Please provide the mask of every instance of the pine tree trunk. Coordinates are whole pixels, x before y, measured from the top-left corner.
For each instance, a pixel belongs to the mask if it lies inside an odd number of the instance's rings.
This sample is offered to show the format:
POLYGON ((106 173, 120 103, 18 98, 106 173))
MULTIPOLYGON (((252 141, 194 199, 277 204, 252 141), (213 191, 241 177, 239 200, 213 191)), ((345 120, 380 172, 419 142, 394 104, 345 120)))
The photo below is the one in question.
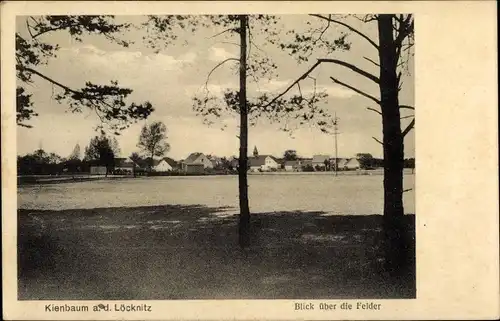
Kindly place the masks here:
POLYGON ((379 43, 381 105, 383 124, 384 177, 384 207, 383 224, 386 267, 390 274, 395 275, 402 273, 408 261, 409 243, 404 225, 403 190, 403 175, 404 143, 401 128, 398 94, 397 64, 398 60, 393 34, 392 15, 379 15, 378 21, 379 43))
POLYGON ((248 17, 245 15, 240 15, 240 88, 239 96, 240 118, 240 134, 239 167, 238 171, 239 177, 239 203, 240 207, 239 234, 239 243, 241 247, 245 247, 249 245, 250 231, 250 214, 248 200, 247 168, 248 164, 247 152, 248 148, 248 121, 247 108, 246 85, 247 39, 246 40, 247 28, 247 21, 248 17))

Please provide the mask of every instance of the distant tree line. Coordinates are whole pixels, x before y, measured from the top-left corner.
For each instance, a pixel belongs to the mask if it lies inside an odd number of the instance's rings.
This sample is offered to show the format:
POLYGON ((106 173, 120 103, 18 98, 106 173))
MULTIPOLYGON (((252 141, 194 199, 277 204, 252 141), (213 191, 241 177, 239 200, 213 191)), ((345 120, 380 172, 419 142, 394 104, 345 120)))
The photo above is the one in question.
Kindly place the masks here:
MULTIPOLYGON (((380 168, 384 166, 384 160, 380 158, 374 158, 371 154, 367 153, 357 153, 356 157, 360 163, 360 167, 363 169, 369 169, 380 168)), ((403 167, 406 168, 410 168, 414 169, 415 167, 415 158, 407 158, 403 160, 403 167)))
POLYGON ((119 153, 118 141, 113 137, 109 137, 103 134, 99 136, 92 137, 88 145, 85 149, 84 156, 82 160, 79 143, 75 146, 71 154, 66 159, 54 153, 48 153, 42 149, 38 149, 33 152, 17 158, 17 165, 18 175, 53 175, 66 173, 70 174, 81 173, 89 173, 91 166, 103 166, 107 168, 107 173, 111 172, 114 166, 115 155, 119 153))

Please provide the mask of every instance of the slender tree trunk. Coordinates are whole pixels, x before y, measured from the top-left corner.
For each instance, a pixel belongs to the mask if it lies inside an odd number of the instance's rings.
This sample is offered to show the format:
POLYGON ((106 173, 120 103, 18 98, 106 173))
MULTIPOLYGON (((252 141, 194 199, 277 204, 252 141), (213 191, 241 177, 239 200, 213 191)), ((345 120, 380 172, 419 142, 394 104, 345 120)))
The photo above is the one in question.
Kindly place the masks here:
POLYGON ((408 248, 409 244, 404 226, 404 211, 402 198, 403 194, 403 175, 404 143, 401 129, 398 90, 397 65, 398 59, 394 41, 392 15, 379 15, 378 22, 379 44, 381 105, 383 124, 384 175, 384 213, 383 218, 384 244, 387 270, 393 275, 401 274, 408 260, 408 248))
POLYGON ((149 171, 151 174, 152 170, 154 163, 153 154, 154 156, 154 151, 153 149, 151 156, 150 165, 149 171))
POLYGON ((250 214, 248 200, 247 168, 248 164, 247 152, 248 148, 248 118, 246 90, 247 43, 247 27, 248 15, 240 15, 240 71, 239 75, 240 81, 239 104, 240 110, 240 132, 239 167, 238 171, 239 177, 239 203, 240 207, 239 236, 239 243, 241 247, 245 247, 249 245, 250 231, 250 214))

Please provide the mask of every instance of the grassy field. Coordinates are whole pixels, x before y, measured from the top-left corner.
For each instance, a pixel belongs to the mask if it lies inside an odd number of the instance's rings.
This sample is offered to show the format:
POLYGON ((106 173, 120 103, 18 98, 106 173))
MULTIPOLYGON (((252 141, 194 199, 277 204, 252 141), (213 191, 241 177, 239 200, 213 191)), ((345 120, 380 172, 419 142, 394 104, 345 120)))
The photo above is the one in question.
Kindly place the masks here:
MULTIPOLYGON (((18 198, 19 300, 40 299, 262 299, 327 298, 415 298, 415 263, 401 278, 392 278, 382 273, 383 258, 380 251, 381 225, 380 207, 380 178, 347 177, 334 182, 303 179, 295 183, 259 177, 249 179, 252 210, 252 237, 250 249, 242 250, 237 246, 237 216, 231 215, 235 213, 236 191, 228 195, 234 184, 232 180, 216 178, 173 178, 166 178, 89 182, 20 188, 18 198), (341 191, 354 194, 349 200, 341 191)), ((406 215, 408 230, 414 240, 414 215, 406 215)))
MULTIPOLYGON (((45 209, 50 210, 73 209, 86 209, 104 207, 130 207, 172 204, 183 205, 196 205, 201 204, 211 207, 228 207, 228 212, 237 213, 238 203, 238 178, 234 176, 207 176, 203 177, 147 177, 59 184, 45 184, 18 187, 18 207, 25 209, 45 209)), ((250 175, 248 180, 250 205, 252 211, 259 212, 290 211, 321 211, 329 214, 352 215, 381 214, 383 210, 383 177, 379 175, 367 176, 350 176, 314 175, 305 173, 301 175, 250 175)), ((404 193, 404 204, 406 213, 415 213, 414 190, 404 193)), ((404 189, 414 188, 414 175, 404 175, 404 189)))

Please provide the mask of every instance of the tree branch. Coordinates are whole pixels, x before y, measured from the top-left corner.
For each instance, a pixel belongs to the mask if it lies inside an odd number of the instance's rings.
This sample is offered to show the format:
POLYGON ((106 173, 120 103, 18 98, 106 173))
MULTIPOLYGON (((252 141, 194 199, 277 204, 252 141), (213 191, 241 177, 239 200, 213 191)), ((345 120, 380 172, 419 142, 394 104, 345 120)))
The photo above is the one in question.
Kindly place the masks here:
POLYGON ((313 44, 316 44, 317 42, 317 41, 321 40, 322 37, 327 30, 330 26, 331 23, 330 18, 331 20, 331 15, 330 13, 327 20, 327 24, 326 26, 321 32, 319 36, 314 42, 313 44))
POLYGON ((217 42, 213 44, 227 44, 236 46, 240 46, 240 44, 233 42, 223 41, 219 41, 221 42, 217 42))
POLYGON ((381 115, 383 114, 379 111, 373 108, 367 107, 367 111, 368 110, 378 113, 380 115, 381 115))
POLYGON ((321 58, 323 59, 318 59, 318 62, 322 63, 323 62, 327 62, 337 64, 345 67, 350 69, 355 72, 373 81, 378 84, 380 82, 379 78, 355 66, 346 62, 339 60, 335 59, 321 58))
POLYGON ((214 38, 227 32, 236 31, 238 31, 238 28, 230 28, 223 30, 223 31, 216 34, 208 38, 210 39, 214 38))
POLYGON ((83 98, 88 100, 90 104, 94 106, 94 110, 97 115, 100 119, 102 123, 107 123, 97 111, 101 111, 101 107, 95 103, 96 100, 112 109, 114 108, 107 102, 103 99, 98 99, 100 98, 90 96, 83 93, 81 91, 75 90, 67 86, 62 84, 55 80, 31 68, 27 67, 17 67, 25 70, 37 75, 42 78, 51 83, 71 93, 81 95, 83 98))
POLYGON ((336 83, 346 87, 354 91, 359 94, 364 96, 372 100, 378 104, 380 105, 380 100, 379 100, 372 96, 366 93, 365 93, 358 89, 340 81, 332 77, 330 77, 331 80, 336 83))
POLYGON ((413 27, 412 15, 408 14, 406 18, 407 19, 403 19, 403 15, 401 15, 400 19, 397 19, 400 24, 399 28, 399 32, 394 42, 397 47, 399 47, 399 50, 401 50, 402 43, 405 38, 410 34, 413 27))
POLYGON ((380 64, 377 63, 371 59, 367 57, 363 57, 364 59, 374 64, 375 66, 380 67, 380 64))
POLYGON ((209 73, 207 77, 207 79, 205 83, 205 87, 209 86, 208 85, 209 80, 212 73, 219 67, 225 63, 232 60, 235 61, 239 61, 238 59, 234 58, 228 58, 226 59, 215 66, 209 73))
POLYGON ((364 38, 366 40, 373 46, 374 46, 378 51, 379 47, 374 41, 364 34, 356 29, 347 24, 337 20, 331 19, 330 17, 326 17, 318 14, 310 14, 310 16, 316 17, 322 19, 341 25, 347 28, 353 32, 364 38))
POLYGON ((414 128, 415 120, 414 118, 410 123, 404 130, 402 133, 403 138, 404 137, 414 128))
MULTIPOLYGON (((318 59, 316 63, 308 70, 296 80, 289 86, 280 94, 274 98, 267 104, 262 107, 267 107, 283 96, 302 80, 308 77, 310 73, 316 69, 321 63, 326 62, 337 64, 348 68, 372 80, 378 84, 380 80, 375 76, 365 71, 364 71, 353 65, 340 60, 323 58, 324 59, 318 59)), ((377 102, 377 104, 381 104, 378 100, 373 97, 361 92, 354 88, 344 84, 347 87, 377 102)), ((338 82, 342 85, 343 83, 338 82)))
POLYGON ((375 141, 382 145, 383 145, 383 143, 375 137, 372 137, 375 141))
POLYGON ((19 67, 17 68, 23 69, 37 75, 42 78, 59 87, 67 91, 71 92, 75 94, 80 94, 79 92, 68 87, 64 85, 37 71, 31 68, 27 67, 19 67))
POLYGON ((252 45, 257 49, 260 51, 265 53, 265 51, 261 48, 255 44, 253 36, 250 30, 250 27, 249 29, 249 33, 248 31, 249 37, 249 45, 252 46, 252 45))
POLYGON ((28 19, 26 19, 26 26, 29 33, 32 38, 34 38, 34 37, 31 30, 31 26, 28 21, 28 19))
POLYGON ((412 106, 404 105, 400 105, 399 108, 402 109, 407 109, 414 110, 416 109, 412 106))
POLYGON ((61 30, 70 27, 74 25, 63 25, 56 27, 47 29, 47 30, 42 31, 32 36, 33 38, 34 39, 46 33, 54 31, 61 30))
POLYGON ((280 94, 274 98, 267 104, 262 107, 267 107, 283 96, 292 88, 300 82, 300 81, 305 79, 321 62, 319 61, 317 61, 311 68, 302 75, 295 81, 289 86, 280 94))

